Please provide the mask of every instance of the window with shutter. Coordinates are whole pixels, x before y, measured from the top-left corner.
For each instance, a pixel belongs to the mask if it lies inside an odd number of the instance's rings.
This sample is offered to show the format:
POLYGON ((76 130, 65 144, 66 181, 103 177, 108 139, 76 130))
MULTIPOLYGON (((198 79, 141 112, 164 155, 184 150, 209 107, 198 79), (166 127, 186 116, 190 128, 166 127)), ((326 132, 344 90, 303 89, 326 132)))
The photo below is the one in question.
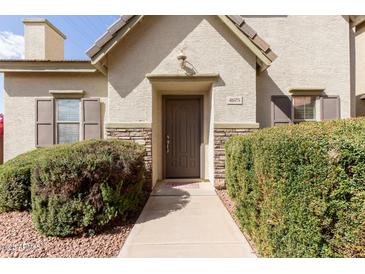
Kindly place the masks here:
POLYGON ((36 100, 36 128, 35 133, 36 131, 36 147, 42 147, 49 146, 54 144, 54 98, 40 98, 36 100))
POLYGON ((101 135, 100 120, 100 100, 97 98, 71 99, 65 99, 57 98, 56 100, 52 98, 40 98, 36 100, 36 147, 41 147, 56 144, 74 143, 82 139, 100 139, 101 135))
POLYGON ((338 96, 324 96, 326 97, 321 97, 321 118, 322 120, 339 119, 340 117, 340 97, 338 96))
POLYGON ((290 96, 279 95, 277 96, 272 96, 271 99, 271 104, 272 122, 272 126, 277 126, 284 125, 292 123, 292 101, 290 96))

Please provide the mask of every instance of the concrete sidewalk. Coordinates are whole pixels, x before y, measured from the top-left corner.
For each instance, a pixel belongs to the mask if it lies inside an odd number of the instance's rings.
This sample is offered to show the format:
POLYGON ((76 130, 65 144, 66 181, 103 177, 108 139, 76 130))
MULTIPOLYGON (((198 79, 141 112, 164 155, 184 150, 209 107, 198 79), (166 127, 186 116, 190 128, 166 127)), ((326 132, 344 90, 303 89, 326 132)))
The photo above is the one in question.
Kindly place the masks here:
POLYGON ((256 257, 253 251, 217 195, 213 187, 210 183, 166 183, 156 187, 126 241, 118 257, 235 257, 256 257))

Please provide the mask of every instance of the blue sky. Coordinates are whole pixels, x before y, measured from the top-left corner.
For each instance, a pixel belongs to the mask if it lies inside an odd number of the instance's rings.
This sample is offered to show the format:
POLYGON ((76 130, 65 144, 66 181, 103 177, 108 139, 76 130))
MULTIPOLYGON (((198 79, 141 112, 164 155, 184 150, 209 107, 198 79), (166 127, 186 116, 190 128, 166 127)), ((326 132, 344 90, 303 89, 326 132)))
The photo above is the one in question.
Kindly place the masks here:
MULTIPOLYGON (((88 59, 85 52, 93 43, 96 39, 106 31, 107 27, 120 17, 118 16, 48 16, 44 15, 40 16, 34 16, 23 15, 19 16, 0 16, 0 59, 9 59, 22 58, 24 49, 23 40, 24 31, 23 26, 22 19, 34 17, 47 19, 64 33, 67 37, 65 44, 65 59, 88 59)), ((0 113, 3 113, 3 75, 0 73, 0 113)))

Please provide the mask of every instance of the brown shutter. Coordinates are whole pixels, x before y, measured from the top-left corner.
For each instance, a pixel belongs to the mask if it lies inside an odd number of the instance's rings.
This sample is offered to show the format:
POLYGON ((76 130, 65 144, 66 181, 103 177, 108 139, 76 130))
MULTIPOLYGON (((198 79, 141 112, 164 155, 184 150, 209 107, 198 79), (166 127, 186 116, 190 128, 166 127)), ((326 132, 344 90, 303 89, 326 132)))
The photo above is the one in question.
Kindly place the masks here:
POLYGON ((324 96, 326 97, 321 97, 321 120, 339 119, 340 117, 340 97, 338 96, 324 96))
POLYGON ((271 99, 271 110, 272 122, 272 126, 284 125, 292 123, 292 112, 293 114, 292 107, 292 100, 290 96, 279 95, 277 96, 272 96, 271 99))
POLYGON ((82 119, 81 123, 82 129, 82 137, 84 140, 91 139, 100 139, 101 134, 100 123, 100 100, 97 98, 83 98, 82 101, 82 119))
POLYGON ((35 118, 36 124, 36 147, 40 147, 49 146, 54 144, 54 98, 37 98, 36 101, 36 120, 35 118))

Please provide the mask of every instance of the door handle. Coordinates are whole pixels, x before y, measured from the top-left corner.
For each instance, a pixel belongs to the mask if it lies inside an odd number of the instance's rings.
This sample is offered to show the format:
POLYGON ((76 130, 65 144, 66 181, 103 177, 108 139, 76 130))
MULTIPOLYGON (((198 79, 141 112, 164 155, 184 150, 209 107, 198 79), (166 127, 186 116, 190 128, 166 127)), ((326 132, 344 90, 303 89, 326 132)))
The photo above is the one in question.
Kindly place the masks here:
POLYGON ((166 152, 168 155, 169 151, 170 141, 170 137, 168 134, 166 137, 166 152))

